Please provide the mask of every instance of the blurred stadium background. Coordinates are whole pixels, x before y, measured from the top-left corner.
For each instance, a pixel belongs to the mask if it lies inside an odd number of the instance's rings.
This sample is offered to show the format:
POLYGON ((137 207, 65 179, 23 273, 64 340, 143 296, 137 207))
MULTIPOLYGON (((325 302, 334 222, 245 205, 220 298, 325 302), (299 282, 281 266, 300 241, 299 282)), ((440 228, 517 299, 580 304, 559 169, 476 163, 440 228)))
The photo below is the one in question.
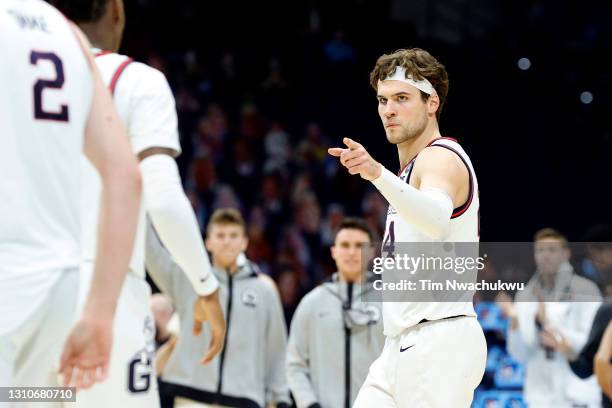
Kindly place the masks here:
MULTIPOLYGON (((185 186, 203 229, 214 208, 238 207, 247 219, 250 245, 247 255, 278 282, 287 320, 301 297, 334 269, 328 251, 336 227, 344 215, 362 216, 381 234, 388 204, 366 181, 348 176, 326 152, 327 147, 339 145, 345 135, 361 142, 390 170, 398 167, 395 150, 386 140, 377 115, 374 91, 369 87, 368 74, 380 53, 416 46, 427 49, 448 67, 451 90, 441 118, 441 134, 460 139, 476 166, 481 190, 481 240, 486 241, 531 241, 534 231, 547 226, 559 229, 572 241, 581 241, 589 226, 610 221, 612 128, 606 117, 612 110, 610 92, 612 3, 541 0, 452 0, 406 1, 372 0, 232 2, 136 0, 126 3, 128 23, 122 52, 164 71, 176 96, 183 150, 179 163, 185 186)), ((520 399, 523 369, 509 358, 504 349, 505 320, 493 303, 482 303, 477 311, 489 341, 489 361, 482 389, 499 396, 500 389, 520 399)))

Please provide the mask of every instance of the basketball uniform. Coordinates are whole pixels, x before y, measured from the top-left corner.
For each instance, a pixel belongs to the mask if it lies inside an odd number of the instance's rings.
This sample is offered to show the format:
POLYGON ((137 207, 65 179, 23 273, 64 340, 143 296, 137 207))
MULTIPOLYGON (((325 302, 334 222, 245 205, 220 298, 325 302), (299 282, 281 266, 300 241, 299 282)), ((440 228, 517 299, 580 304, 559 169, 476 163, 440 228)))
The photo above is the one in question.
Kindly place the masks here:
MULTIPOLYGON (((469 408, 473 397, 473 391, 482 379, 486 358, 486 344, 483 332, 477 320, 472 303, 471 299, 464 301, 442 302, 383 302, 384 333, 387 337, 382 354, 372 365, 355 403, 356 408, 380 407, 469 408)), ((469 194, 465 204, 453 210, 448 233, 442 242, 454 243, 479 242, 479 208, 478 185, 473 166, 468 156, 456 140, 449 138, 436 138, 425 148, 444 148, 456 154, 467 168, 469 175, 469 194)), ((434 241, 398 215, 391 205, 388 210, 385 235, 387 244, 390 236, 397 243, 421 243, 434 241)), ((416 157, 398 174, 402 180, 409 184, 416 157)))
MULTIPOLYGON (((149 305, 151 290, 145 279, 144 262, 145 212, 142 206, 130 269, 118 301, 114 324, 114 334, 109 377, 107 381, 79 393, 76 407, 106 407, 110 406, 143 407, 159 407, 159 400, 154 365, 154 343, 155 329, 149 305)), ((127 129, 134 155, 152 147, 170 148, 178 154, 180 149, 176 111, 173 95, 167 82, 162 73, 144 64, 136 62, 125 56, 93 49, 97 65, 113 96, 114 102, 120 116, 127 129)), ((83 159, 81 164, 83 175, 83 191, 81 203, 84 247, 83 283, 80 298, 82 307, 91 283, 96 247, 96 235, 101 187, 99 176, 89 162, 83 159)))
POLYGON ((84 135, 93 95, 93 80, 87 58, 68 21, 52 6, 40 0, 3 0, 0 4, 0 78, 2 92, 0 98, 0 250, 0 386, 58 386, 57 369, 63 344, 74 322, 79 280, 78 269, 81 257, 79 206, 81 163, 84 135))

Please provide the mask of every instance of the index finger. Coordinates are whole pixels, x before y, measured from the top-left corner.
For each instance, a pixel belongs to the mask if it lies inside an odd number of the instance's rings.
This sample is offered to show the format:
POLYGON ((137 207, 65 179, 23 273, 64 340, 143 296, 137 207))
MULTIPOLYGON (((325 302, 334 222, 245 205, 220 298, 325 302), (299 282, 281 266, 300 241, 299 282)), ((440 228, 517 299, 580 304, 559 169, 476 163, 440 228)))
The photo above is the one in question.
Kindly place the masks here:
POLYGON ((328 154, 333 155, 331 156, 339 157, 345 149, 341 148, 328 148, 328 154))
POLYGON ((346 136, 343 140, 343 143, 352 150, 356 149, 363 146, 361 144, 347 137, 346 136))

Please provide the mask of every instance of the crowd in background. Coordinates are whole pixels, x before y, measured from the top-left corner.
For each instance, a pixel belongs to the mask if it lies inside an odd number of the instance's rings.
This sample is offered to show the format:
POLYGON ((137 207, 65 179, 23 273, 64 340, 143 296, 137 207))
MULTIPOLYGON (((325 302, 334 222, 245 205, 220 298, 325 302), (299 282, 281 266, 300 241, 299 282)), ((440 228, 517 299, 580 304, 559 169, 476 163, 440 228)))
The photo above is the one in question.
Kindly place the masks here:
MULTIPOLYGON (((610 174, 609 152, 612 148, 612 131, 602 118, 612 102, 603 90, 609 83, 609 63, 598 56, 610 49, 609 25, 605 23, 611 7, 576 9, 562 2, 524 0, 507 5, 495 3, 460 10, 466 21, 481 18, 488 23, 453 26, 441 17, 452 2, 441 1, 424 13, 431 24, 427 30, 400 17, 401 9, 395 1, 348 0, 332 6, 314 1, 297 3, 293 12, 280 2, 273 2, 285 17, 275 17, 263 7, 251 5, 232 22, 220 17, 225 6, 217 4, 208 8, 188 2, 169 11, 157 0, 141 0, 138 5, 142 18, 128 27, 125 51, 166 73, 176 98, 183 152, 178 161, 186 190, 203 232, 213 210, 230 207, 239 209, 246 221, 249 245, 246 255, 278 283, 287 325, 301 297, 335 271, 329 250, 338 225, 345 216, 362 216, 380 241, 388 204, 368 182, 348 175, 326 151, 347 135, 365 144, 379 161, 392 171, 398 170, 393 148, 387 144, 376 113, 376 101, 367 76, 378 55, 401 47, 420 46, 429 50, 447 66, 451 78, 449 98, 441 119, 442 134, 458 138, 473 159, 481 187, 482 241, 530 241, 534 232, 547 225, 560 229, 572 241, 607 240, 588 227, 606 221, 611 195, 597 178, 610 174), (177 15, 185 25, 179 31, 147 30, 147 25, 157 25, 177 15), (529 58, 528 69, 517 67, 520 58, 529 58), (348 4, 353 11, 349 17, 341 12, 348 4), (240 36, 230 40, 229 31, 240 36)), ((587 256, 576 265, 577 272, 599 283, 592 260, 587 256)), ((495 280, 501 272, 488 264, 486 279, 495 280)), ((495 344, 496 328, 488 333, 495 344)), ((484 380, 493 386, 493 373, 484 380)))

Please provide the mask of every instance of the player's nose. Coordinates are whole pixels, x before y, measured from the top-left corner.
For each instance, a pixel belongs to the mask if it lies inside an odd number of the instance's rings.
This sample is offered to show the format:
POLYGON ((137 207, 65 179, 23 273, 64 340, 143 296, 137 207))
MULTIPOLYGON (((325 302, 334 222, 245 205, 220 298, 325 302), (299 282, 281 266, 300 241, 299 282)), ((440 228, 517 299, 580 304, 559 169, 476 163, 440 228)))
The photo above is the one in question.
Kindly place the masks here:
POLYGON ((390 103, 388 103, 385 107, 383 113, 386 118, 389 119, 395 116, 396 116, 396 112, 394 108, 392 107, 390 103))

